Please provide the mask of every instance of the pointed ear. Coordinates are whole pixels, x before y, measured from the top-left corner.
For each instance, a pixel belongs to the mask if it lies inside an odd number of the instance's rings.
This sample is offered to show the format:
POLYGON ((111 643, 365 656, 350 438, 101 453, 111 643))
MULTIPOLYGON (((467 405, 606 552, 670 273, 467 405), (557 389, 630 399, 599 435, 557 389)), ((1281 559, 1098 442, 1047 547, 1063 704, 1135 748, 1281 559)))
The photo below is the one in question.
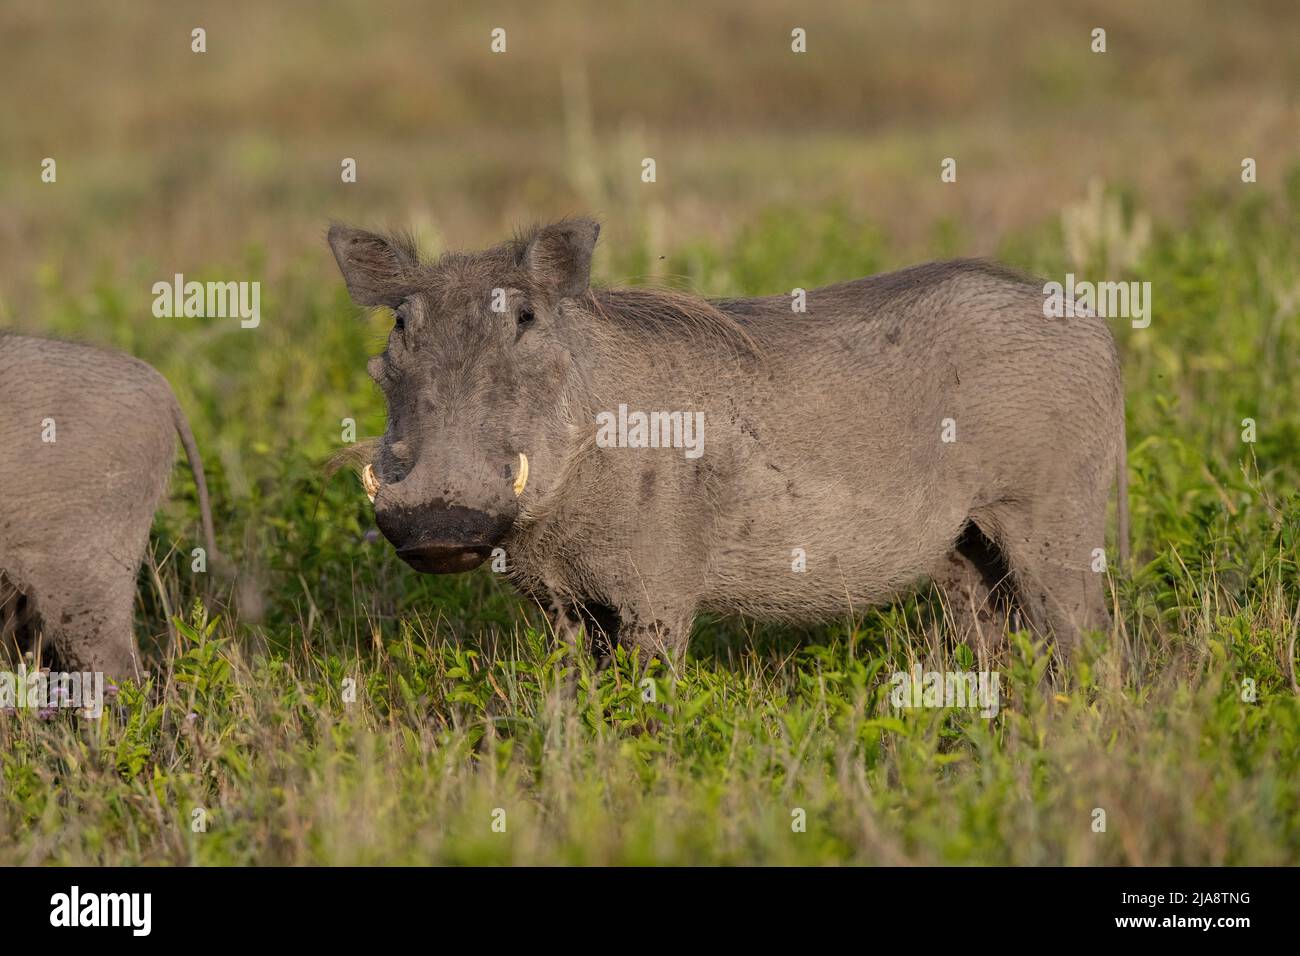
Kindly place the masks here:
POLYGON ((544 285, 555 289, 559 297, 575 297, 583 294, 589 287, 592 258, 600 227, 597 222, 587 219, 567 219, 555 224, 540 228, 526 241, 521 262, 544 285))
POLYGON ((412 287, 414 274, 418 267, 418 259, 412 246, 407 243, 334 222, 329 229, 328 240, 353 301, 362 306, 397 306, 406 298, 412 287))

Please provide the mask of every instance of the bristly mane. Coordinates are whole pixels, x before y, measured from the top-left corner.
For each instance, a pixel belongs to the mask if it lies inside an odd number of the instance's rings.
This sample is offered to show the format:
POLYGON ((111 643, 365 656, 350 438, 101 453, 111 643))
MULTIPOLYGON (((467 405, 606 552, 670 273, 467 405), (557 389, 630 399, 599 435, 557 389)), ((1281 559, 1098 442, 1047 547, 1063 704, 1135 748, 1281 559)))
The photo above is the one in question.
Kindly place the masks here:
POLYGON ((593 313, 611 324, 621 325, 651 337, 677 338, 732 346, 742 354, 757 355, 762 349, 737 320, 718 309, 707 300, 673 290, 634 287, 615 289, 590 289, 585 301, 593 313))
POLYGON ((413 230, 409 226, 383 233, 383 237, 398 255, 414 265, 419 265, 423 263, 413 230))

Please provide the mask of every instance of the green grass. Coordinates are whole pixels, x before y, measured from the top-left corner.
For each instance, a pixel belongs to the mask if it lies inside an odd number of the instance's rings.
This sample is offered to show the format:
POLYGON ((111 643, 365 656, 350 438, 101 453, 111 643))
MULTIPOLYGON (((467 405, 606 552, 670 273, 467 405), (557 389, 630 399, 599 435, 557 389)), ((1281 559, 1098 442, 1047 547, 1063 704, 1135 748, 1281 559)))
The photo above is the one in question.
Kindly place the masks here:
MULTIPOLYGON (((653 668, 655 701, 626 661, 599 674, 487 570, 449 579, 415 575, 368 535, 372 515, 353 475, 323 473, 348 416, 364 437, 382 430, 383 404, 362 369, 381 332, 351 308, 323 248, 308 248, 264 283, 261 329, 215 320, 152 320, 147 307, 156 264, 103 275, 91 293, 68 299, 52 266, 22 327, 117 345, 153 363, 172 381, 205 452, 222 548, 237 570, 202 607, 185 555, 197 530, 192 482, 178 465, 170 502, 159 515, 150 569, 141 572, 139 635, 157 663, 149 683, 123 693, 103 721, 0 714, 0 863, 744 863, 1293 864, 1300 861, 1300 711, 1296 688, 1300 452, 1300 173, 1270 192, 1264 185, 1206 196, 1176 228, 1158 222, 1141 254, 1104 277, 1150 280, 1156 316, 1146 331, 1115 323, 1126 365, 1134 563, 1115 575, 1116 631, 1094 636, 1068 668, 1021 633, 987 663, 1002 674, 1001 713, 991 721, 959 709, 894 710, 888 698, 893 671, 968 669, 974 655, 948 638, 928 595, 808 632, 705 621, 680 675, 653 668), (1258 441, 1240 441, 1244 417, 1257 420, 1258 441), (795 810, 806 811, 806 833, 791 829, 795 810), (206 832, 192 828, 195 810, 206 811, 206 832), (1095 809, 1105 810, 1105 832, 1094 832, 1095 809)), ((757 214, 728 242, 681 244, 663 272, 710 294, 768 293, 899 266, 884 230, 836 207, 757 214)), ((1049 221, 1004 243, 1002 259, 1053 277, 1090 268, 1069 259, 1062 227, 1049 221)), ((617 242, 602 250, 605 276, 645 274, 653 254, 617 242)), ((263 275, 262 253, 213 264, 211 277, 263 275)), ((960 252, 962 238, 943 222, 933 229, 933 254, 960 252)))

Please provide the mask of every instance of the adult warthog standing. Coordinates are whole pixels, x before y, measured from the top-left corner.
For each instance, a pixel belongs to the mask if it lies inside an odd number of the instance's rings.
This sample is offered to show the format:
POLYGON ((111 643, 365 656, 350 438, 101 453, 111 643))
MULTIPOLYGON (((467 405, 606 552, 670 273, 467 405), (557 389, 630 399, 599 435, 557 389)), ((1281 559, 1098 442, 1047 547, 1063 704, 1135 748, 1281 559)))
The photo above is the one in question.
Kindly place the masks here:
POLYGON ((818 622, 890 600, 928 580, 940 586, 959 626, 980 628, 1014 604, 1032 626, 1069 648, 1083 629, 1106 629, 1104 538, 1109 485, 1118 475, 1121 554, 1125 535, 1123 390, 1115 343, 1103 319, 1045 319, 1041 285, 979 260, 934 263, 808 291, 803 312, 795 295, 708 301, 674 292, 589 287, 597 223, 568 219, 485 251, 421 262, 411 241, 334 225, 328 238, 354 302, 394 310, 387 348, 367 366, 388 399, 388 426, 364 475, 381 531, 410 566, 432 574, 470 570, 500 548, 520 589, 642 653, 675 657, 684 650, 697 612, 738 613, 760 618, 818 622))

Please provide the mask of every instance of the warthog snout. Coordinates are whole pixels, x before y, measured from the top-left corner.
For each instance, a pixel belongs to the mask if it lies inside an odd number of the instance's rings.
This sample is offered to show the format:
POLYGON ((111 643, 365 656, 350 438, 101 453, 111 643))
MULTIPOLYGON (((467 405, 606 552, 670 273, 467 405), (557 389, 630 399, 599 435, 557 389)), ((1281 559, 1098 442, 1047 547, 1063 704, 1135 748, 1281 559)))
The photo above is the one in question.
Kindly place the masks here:
POLYGON ((437 502, 415 508, 385 506, 384 495, 376 498, 376 517, 379 528, 396 550, 399 556, 418 572, 434 574, 455 573, 471 570, 488 558, 493 548, 502 540, 511 523, 509 515, 493 515, 483 511, 437 502))
POLYGON ((472 570, 489 557, 494 547, 506 536, 513 519, 505 500, 518 497, 527 481, 527 458, 521 454, 510 491, 503 488, 493 507, 472 507, 450 503, 441 498, 422 500, 417 482, 400 481, 394 484, 384 484, 373 466, 367 465, 362 475, 362 483, 374 506, 378 527, 404 561, 421 573, 456 573, 472 570))

